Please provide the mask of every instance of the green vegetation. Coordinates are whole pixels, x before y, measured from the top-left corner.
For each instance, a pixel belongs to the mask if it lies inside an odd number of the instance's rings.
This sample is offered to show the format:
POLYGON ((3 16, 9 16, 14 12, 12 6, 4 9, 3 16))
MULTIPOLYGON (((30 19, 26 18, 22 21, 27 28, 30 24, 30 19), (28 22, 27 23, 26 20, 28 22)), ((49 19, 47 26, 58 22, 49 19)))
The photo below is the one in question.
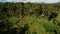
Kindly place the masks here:
POLYGON ((46 3, 29 3, 31 2, 25 3, 21 3, 23 2, 17 3, 12 3, 14 2, 10 3, 9 2, 5 3, 0 3, 0 34, 60 34, 60 3, 44 4, 46 3))

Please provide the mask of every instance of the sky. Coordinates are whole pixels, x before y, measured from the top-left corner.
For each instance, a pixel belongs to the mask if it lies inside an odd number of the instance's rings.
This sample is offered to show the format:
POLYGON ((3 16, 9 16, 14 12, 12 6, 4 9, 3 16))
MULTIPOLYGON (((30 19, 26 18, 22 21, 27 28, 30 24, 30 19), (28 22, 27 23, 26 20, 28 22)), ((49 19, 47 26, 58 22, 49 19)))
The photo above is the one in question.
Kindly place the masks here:
POLYGON ((8 0, 0 0, 0 2, 6 2, 8 0))
POLYGON ((60 0, 0 0, 0 2, 27 2, 38 3, 44 2, 45 3, 51 3, 60 2, 60 0))

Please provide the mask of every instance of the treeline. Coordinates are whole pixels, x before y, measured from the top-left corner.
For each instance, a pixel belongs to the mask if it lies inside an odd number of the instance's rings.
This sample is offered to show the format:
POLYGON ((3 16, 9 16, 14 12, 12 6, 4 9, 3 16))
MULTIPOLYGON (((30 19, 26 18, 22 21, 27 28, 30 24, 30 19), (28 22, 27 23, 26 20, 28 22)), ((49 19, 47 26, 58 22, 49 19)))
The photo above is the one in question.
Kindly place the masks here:
POLYGON ((25 17, 23 16, 30 15, 28 16, 34 15, 38 17, 39 16, 43 14, 45 16, 47 16, 53 13, 59 13, 60 9, 59 11, 60 7, 60 3, 47 4, 43 3, 29 3, 31 2, 25 3, 20 2, 22 3, 10 3, 6 2, 8 3, 0 3, 0 19, 7 18, 8 18, 12 16, 21 17, 19 16, 25 17))

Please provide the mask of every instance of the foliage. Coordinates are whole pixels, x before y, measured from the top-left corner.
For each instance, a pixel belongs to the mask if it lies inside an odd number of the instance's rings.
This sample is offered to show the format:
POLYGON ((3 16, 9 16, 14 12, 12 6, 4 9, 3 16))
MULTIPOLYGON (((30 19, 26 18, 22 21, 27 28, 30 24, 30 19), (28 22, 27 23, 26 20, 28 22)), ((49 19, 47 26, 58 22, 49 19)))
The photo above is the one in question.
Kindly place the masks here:
POLYGON ((0 3, 0 34, 60 34, 60 3, 53 3, 49 4, 41 3, 29 3, 31 2, 25 3, 22 2, 18 3, 12 3, 14 2, 10 3, 9 2, 5 3, 0 3))

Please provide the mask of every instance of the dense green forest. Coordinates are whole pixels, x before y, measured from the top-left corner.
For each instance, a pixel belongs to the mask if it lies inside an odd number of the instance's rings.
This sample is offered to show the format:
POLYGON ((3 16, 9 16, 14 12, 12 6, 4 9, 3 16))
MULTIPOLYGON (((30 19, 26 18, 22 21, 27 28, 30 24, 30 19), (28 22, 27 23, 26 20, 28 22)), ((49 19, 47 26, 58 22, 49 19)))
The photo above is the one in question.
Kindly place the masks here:
POLYGON ((60 3, 48 3, 50 4, 42 3, 29 3, 31 2, 25 3, 21 2, 19 3, 15 3, 11 2, 13 3, 5 2, 7 3, 1 3, 0 1, 0 34, 60 34, 60 3))

